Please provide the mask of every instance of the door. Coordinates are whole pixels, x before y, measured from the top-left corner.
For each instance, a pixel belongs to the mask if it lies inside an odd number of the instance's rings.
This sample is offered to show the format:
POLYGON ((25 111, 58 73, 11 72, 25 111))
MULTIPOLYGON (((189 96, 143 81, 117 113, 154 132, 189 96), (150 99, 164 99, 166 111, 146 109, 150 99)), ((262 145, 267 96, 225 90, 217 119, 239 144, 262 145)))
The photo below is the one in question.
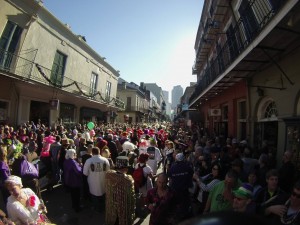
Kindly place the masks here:
POLYGON ((22 33, 22 28, 20 27, 16 24, 10 21, 7 21, 7 22, 0 39, 0 68, 9 70, 13 59, 13 54, 15 53, 20 37, 22 33))
POLYGON ((29 120, 32 121, 34 121, 36 125, 39 119, 40 121, 41 119, 41 123, 49 125, 49 121, 50 107, 49 103, 35 101, 31 101, 30 108, 30 116, 29 120))

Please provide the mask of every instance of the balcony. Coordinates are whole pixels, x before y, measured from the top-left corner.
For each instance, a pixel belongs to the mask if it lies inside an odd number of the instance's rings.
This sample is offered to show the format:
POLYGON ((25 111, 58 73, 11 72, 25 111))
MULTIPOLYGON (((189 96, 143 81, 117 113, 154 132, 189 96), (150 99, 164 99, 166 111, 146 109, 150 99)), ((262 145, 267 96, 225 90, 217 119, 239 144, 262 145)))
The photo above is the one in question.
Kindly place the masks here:
POLYGON ((36 82, 37 83, 55 87, 56 88, 78 96, 78 95, 88 99, 91 99, 98 102, 103 104, 112 105, 116 107, 120 110, 124 110, 125 106, 124 102, 116 98, 112 98, 104 94, 94 90, 88 86, 85 85, 66 76, 63 76, 61 79, 51 76, 51 70, 44 67, 29 60, 25 58, 0 49, 0 72, 1 72, 8 76, 26 81, 36 82))
MULTIPOLYGON (((246 76, 241 77, 240 75, 244 73, 255 72, 258 67, 258 63, 260 63, 260 69, 268 63, 270 63, 270 59, 263 55, 263 51, 253 50, 252 44, 274 17, 284 6, 286 2, 282 0, 274 1, 275 3, 268 1, 253 0, 248 2, 244 7, 239 10, 241 16, 236 25, 226 32, 226 40, 221 48, 215 48, 216 56, 214 59, 209 62, 202 60, 201 58, 196 56, 196 61, 193 69, 195 73, 198 73, 198 83, 195 90, 190 99, 189 103, 194 104, 201 94, 202 97, 205 93, 206 94, 205 98, 212 96, 220 90, 224 90, 232 83, 238 82, 238 79, 232 81, 233 74, 224 77, 230 72, 234 74, 234 72, 238 73, 241 79, 246 76), (205 69, 199 72, 199 66, 202 62, 207 65, 205 69), (218 91, 213 90, 214 86, 218 86, 218 91), (247 49, 250 53, 248 55, 244 54, 247 49), (241 59, 241 55, 246 58, 241 59), (255 67, 253 63, 256 63, 255 67)), ((275 27, 278 29, 275 35, 275 31, 269 32, 264 40, 260 44, 261 46, 256 47, 257 49, 263 46, 272 50, 271 47, 276 51, 277 46, 271 45, 272 42, 277 43, 284 40, 282 35, 277 35, 279 27, 275 27)), ((205 47, 211 43, 200 43, 200 47, 205 47)), ((291 33, 293 33, 286 28, 281 29, 291 33)), ((204 51, 199 48, 199 52, 204 51)), ((274 57, 275 53, 271 56, 274 57)), ((211 49, 207 51, 211 52, 211 49)))
POLYGON ((137 112, 144 113, 142 114, 148 113, 148 109, 142 108, 144 107, 130 106, 126 106, 125 111, 130 112, 137 112))
MULTIPOLYGON (((202 34, 198 38, 199 42, 199 46, 196 50, 196 59, 193 66, 193 74, 197 74, 199 72, 200 66, 199 66, 207 61, 207 55, 209 54, 211 47, 216 41, 216 37, 215 33, 220 31, 222 27, 222 21, 224 21, 224 18, 230 9, 229 1, 225 0, 212 0, 211 3, 210 8, 207 7, 210 5, 205 5, 204 8, 208 10, 202 13, 207 13, 203 17, 201 22, 201 26, 199 26, 198 34, 202 34)), ((205 1, 204 4, 209 4, 210 1, 205 1)))

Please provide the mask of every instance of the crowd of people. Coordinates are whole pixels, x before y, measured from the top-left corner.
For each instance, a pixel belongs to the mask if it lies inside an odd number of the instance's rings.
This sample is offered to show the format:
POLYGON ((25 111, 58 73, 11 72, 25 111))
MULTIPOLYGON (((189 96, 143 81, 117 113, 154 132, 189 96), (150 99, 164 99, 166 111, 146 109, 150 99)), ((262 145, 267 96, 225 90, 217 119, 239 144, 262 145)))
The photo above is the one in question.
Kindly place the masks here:
POLYGON ((194 217, 207 217, 207 214, 222 212, 236 212, 265 218, 273 224, 300 224, 300 181, 297 181, 297 171, 292 161, 294 153, 288 149, 283 154, 282 163, 277 165, 273 152, 265 143, 261 149, 252 149, 246 140, 239 141, 235 138, 209 137, 200 127, 195 125, 186 129, 174 126, 170 123, 138 124, 96 124, 90 122, 67 129, 62 125, 51 128, 39 123, 27 122, 16 129, 7 125, 0 125, 0 186, 3 199, 6 207, 0 211, 2 224, 40 224, 48 219, 46 215, 46 207, 43 203, 40 188, 47 188, 50 192, 54 185, 61 184, 70 193, 72 207, 78 214, 82 209, 82 199, 88 199, 92 204, 92 210, 105 213, 105 225, 128 225, 133 224, 135 217, 150 214, 150 225, 174 225, 194 217))

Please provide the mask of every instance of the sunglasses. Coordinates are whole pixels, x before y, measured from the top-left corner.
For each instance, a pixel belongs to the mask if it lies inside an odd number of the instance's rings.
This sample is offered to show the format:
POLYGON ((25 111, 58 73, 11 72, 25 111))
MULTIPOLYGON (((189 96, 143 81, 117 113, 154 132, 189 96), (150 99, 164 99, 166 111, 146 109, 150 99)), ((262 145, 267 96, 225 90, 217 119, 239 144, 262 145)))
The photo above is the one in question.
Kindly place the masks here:
POLYGON ((297 198, 300 199, 300 194, 297 194, 297 193, 293 191, 292 193, 292 197, 293 196, 297 198))

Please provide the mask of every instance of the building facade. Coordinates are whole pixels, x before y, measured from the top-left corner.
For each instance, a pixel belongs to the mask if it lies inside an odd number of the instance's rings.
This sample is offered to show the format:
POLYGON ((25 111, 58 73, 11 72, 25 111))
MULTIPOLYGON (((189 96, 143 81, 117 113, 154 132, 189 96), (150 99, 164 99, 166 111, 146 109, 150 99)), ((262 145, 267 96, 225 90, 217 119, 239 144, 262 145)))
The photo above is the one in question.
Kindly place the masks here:
POLYGON ((116 99, 118 72, 87 44, 83 36, 74 34, 69 27, 61 22, 46 9, 40 1, 28 0, 20 1, 14 0, 8 1, 0 0, 0 81, 1 85, 0 96, 0 122, 16 125, 29 121, 39 121, 51 125, 62 123, 72 125, 79 122, 93 121, 97 123, 101 121, 110 121, 115 114, 107 112, 115 112, 124 108, 124 103, 116 99))
POLYGON ((125 110, 120 110, 122 111, 118 112, 118 116, 116 122, 131 123, 142 123, 149 122, 149 115, 151 111, 150 108, 150 98, 147 94, 145 89, 141 89, 138 85, 132 82, 129 83, 124 80, 121 78, 119 78, 119 81, 117 94, 117 98, 121 100, 121 101, 125 103, 125 110))
POLYGON ((156 97, 157 101, 158 109, 157 107, 156 112, 157 116, 159 116, 157 119, 157 121, 164 121, 168 120, 168 116, 166 114, 166 105, 167 100, 166 100, 161 87, 160 87, 155 83, 147 83, 141 82, 140 86, 143 87, 144 87, 151 92, 152 92, 155 97, 156 97))
POLYGON ((175 125, 179 126, 183 128, 192 127, 195 123, 195 125, 201 123, 201 114, 199 110, 189 108, 189 101, 192 94, 194 93, 196 85, 195 83, 191 83, 185 90, 182 96, 178 105, 177 104, 177 109, 176 114, 173 120, 175 125))
POLYGON ((299 63, 295 63, 300 54, 299 44, 300 22, 300 4, 298 0, 285 1, 281 0, 256 0, 252 1, 244 0, 227 1, 223 0, 209 0, 204 2, 203 9, 195 43, 196 57, 192 72, 197 76, 197 84, 196 89, 190 99, 189 107, 201 111, 203 115, 201 119, 202 126, 206 128, 208 134, 227 137, 234 137, 240 140, 246 140, 256 149, 260 149, 263 143, 267 143, 272 152, 276 155, 279 163, 285 150, 290 149, 295 152, 295 160, 299 168, 300 135, 300 77, 298 76, 300 69, 299 63))
POLYGON ((177 105, 180 104, 180 98, 182 97, 183 93, 183 88, 179 85, 177 85, 173 87, 172 92, 172 103, 171 101, 172 109, 176 111, 177 111, 177 105))
POLYGON ((168 91, 164 91, 163 89, 163 95, 165 100, 166 106, 166 116, 167 114, 169 121, 171 117, 171 103, 169 101, 169 93, 168 91))

